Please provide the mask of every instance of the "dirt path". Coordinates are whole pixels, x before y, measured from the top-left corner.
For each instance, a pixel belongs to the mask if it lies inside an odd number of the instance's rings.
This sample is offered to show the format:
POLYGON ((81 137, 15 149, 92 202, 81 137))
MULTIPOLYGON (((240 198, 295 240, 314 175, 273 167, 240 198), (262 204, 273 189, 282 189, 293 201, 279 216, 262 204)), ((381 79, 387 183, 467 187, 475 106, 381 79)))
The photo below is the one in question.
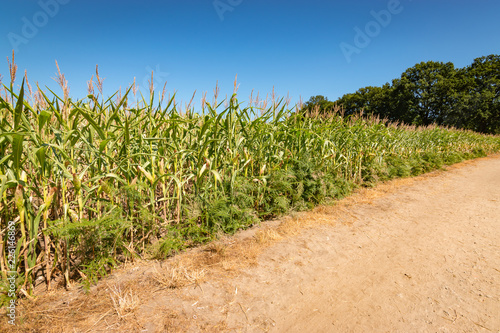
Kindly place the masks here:
POLYGON ((59 292, 41 298, 23 310, 26 327, 19 327, 19 331, 82 332, 217 332, 500 332, 500 156, 469 162, 414 179, 397 180, 363 191, 331 207, 323 207, 257 228, 161 263, 143 262, 124 268, 103 281, 87 295, 77 291, 59 292))
MULTIPOLYGON (((500 332, 500 157, 482 160, 401 186, 392 193, 372 200, 370 204, 353 205, 334 225, 315 227, 303 231, 300 235, 283 240, 266 249, 258 259, 258 265, 245 270, 237 277, 201 283, 200 288, 188 288, 182 291, 182 297, 172 295, 151 300, 148 305, 153 308, 174 304, 179 317, 185 318, 183 329, 197 331, 222 329, 231 331, 258 332, 500 332)), ((157 322, 145 326, 151 331, 160 329, 157 322)))

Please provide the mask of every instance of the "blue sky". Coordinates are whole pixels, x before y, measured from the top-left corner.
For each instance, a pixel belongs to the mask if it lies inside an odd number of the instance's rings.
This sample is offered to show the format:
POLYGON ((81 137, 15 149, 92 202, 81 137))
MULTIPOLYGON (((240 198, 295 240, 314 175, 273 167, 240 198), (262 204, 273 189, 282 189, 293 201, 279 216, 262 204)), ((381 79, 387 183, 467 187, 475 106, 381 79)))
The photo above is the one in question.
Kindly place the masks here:
POLYGON ((188 0, 179 1, 139 0, 11 0, 2 2, 2 20, 0 28, 0 71, 6 84, 9 76, 6 57, 16 48, 16 62, 19 67, 17 85, 26 69, 29 80, 61 92, 52 78, 56 75, 55 59, 68 80, 73 99, 87 96, 87 82, 94 73, 96 64, 104 80, 104 95, 109 95, 132 84, 135 77, 138 84, 145 87, 153 69, 159 91, 166 80, 168 92, 177 92, 178 99, 188 101, 197 89, 195 100, 197 106, 205 90, 210 101, 217 80, 223 97, 232 93, 234 77, 238 75, 240 100, 247 101, 252 89, 263 97, 274 89, 280 97, 289 94, 293 103, 320 94, 332 100, 367 85, 382 85, 399 76, 406 69, 422 61, 451 61, 458 67, 466 66, 479 56, 500 53, 500 3, 496 0, 465 1, 423 0, 356 1, 188 0), (341 46, 351 51, 346 57, 341 46), (381 15, 378 22, 373 14, 381 15))

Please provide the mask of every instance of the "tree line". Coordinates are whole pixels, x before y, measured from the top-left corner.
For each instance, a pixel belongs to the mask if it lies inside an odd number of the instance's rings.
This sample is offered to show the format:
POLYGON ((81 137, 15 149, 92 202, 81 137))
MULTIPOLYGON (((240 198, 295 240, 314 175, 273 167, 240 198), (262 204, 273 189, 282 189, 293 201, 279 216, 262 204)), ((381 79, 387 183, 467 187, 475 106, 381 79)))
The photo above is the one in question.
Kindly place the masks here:
POLYGON ((344 95, 336 101, 329 101, 326 97, 319 95, 312 97, 305 104, 302 110, 310 110, 315 109, 320 112, 327 112, 337 107, 341 107, 345 115, 350 115, 362 111, 366 114, 377 115, 390 121, 423 126, 433 124, 471 130, 483 133, 500 134, 500 55, 490 55, 474 59, 471 65, 461 68, 455 68, 454 64, 450 62, 445 63, 432 61, 419 63, 403 72, 400 77, 380 87, 374 86, 369 86, 359 89, 355 92, 344 95))

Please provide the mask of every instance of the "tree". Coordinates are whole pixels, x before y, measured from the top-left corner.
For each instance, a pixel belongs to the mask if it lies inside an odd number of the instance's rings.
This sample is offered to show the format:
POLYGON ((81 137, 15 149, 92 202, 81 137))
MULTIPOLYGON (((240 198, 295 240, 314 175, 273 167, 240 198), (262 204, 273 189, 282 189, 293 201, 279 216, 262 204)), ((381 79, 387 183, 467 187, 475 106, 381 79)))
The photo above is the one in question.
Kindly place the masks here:
POLYGON ((500 134, 500 55, 490 55, 485 57, 476 58, 472 64, 461 70, 464 84, 462 89, 462 93, 457 103, 457 107, 460 111, 463 121, 462 127, 480 132, 500 134))
POLYGON ((366 114, 373 114, 392 121, 397 121, 417 125, 426 125, 435 124, 467 129, 485 133, 500 134, 500 55, 490 55, 475 59, 472 64, 464 68, 456 69, 451 61, 446 63, 431 61, 419 63, 403 72, 400 78, 394 79, 391 84, 387 83, 381 87, 370 86, 359 89, 355 92, 344 95, 333 103, 321 95, 311 97, 304 108, 309 110, 317 106, 320 112, 325 112, 337 105, 343 107, 346 115, 350 115, 362 111, 366 114))
POLYGON ((382 87, 370 86, 358 89, 355 93, 343 95, 336 103, 344 108, 346 115, 351 115, 356 113, 362 111, 366 114, 380 115, 382 117, 387 117, 388 115, 385 111, 387 110, 389 99, 388 99, 391 89, 389 84, 387 84, 382 87))
POLYGON ((329 112, 335 108, 335 103, 330 101, 325 97, 321 95, 311 96, 310 98, 304 105, 302 109, 302 111, 316 111, 316 107, 320 113, 324 113, 329 112))
POLYGON ((429 125, 433 123, 441 124, 445 124, 453 104, 452 99, 455 87, 455 76, 456 72, 453 63, 450 62, 446 63, 430 61, 428 62, 422 62, 406 70, 401 76, 400 80, 394 81, 393 88, 398 91, 397 96, 400 98, 398 102, 404 104, 407 109, 408 114, 403 117, 412 120, 412 124, 421 125, 429 125))

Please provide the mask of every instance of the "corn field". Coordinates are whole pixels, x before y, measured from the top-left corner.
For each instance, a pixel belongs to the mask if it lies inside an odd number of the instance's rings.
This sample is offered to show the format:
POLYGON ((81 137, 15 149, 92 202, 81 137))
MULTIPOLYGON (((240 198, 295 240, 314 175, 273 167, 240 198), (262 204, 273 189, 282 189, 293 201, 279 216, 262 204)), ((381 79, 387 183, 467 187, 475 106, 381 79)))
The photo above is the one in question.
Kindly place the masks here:
POLYGON ((0 260, 3 282, 9 272, 6 245, 8 223, 14 221, 16 229, 16 264, 18 293, 33 294, 35 285, 44 283, 49 290, 53 281, 69 286, 73 281, 94 282, 119 263, 134 258, 165 257, 185 248, 211 240, 221 233, 231 233, 269 218, 292 211, 308 209, 327 200, 345 196, 355 187, 373 184, 378 181, 420 174, 440 167, 500 150, 500 138, 438 127, 414 128, 360 115, 343 118, 339 111, 328 114, 306 113, 291 107, 283 100, 252 100, 244 106, 239 100, 235 90, 231 97, 217 102, 217 89, 212 103, 203 98, 200 111, 191 107, 181 108, 173 96, 166 98, 164 92, 157 99, 152 88, 149 96, 130 106, 131 95, 136 93, 133 86, 121 97, 119 93, 108 99, 102 99, 102 81, 89 83, 89 96, 76 102, 70 98, 64 76, 59 75, 64 97, 38 89, 33 92, 26 78, 18 89, 5 85, 0 98, 0 260))

